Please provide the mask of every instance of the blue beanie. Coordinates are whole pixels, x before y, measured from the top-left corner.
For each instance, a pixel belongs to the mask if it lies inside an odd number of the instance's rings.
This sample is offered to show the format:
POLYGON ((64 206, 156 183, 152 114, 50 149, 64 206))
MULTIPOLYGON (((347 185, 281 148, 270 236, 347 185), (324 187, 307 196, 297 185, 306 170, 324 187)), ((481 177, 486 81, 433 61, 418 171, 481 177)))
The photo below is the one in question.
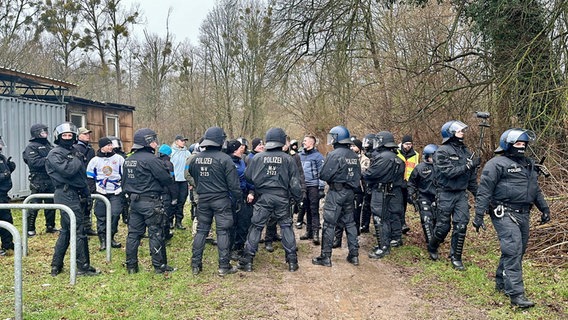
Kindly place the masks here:
POLYGON ((168 145, 166 144, 162 144, 159 148, 158 152, 165 155, 170 156, 172 152, 172 148, 168 145))

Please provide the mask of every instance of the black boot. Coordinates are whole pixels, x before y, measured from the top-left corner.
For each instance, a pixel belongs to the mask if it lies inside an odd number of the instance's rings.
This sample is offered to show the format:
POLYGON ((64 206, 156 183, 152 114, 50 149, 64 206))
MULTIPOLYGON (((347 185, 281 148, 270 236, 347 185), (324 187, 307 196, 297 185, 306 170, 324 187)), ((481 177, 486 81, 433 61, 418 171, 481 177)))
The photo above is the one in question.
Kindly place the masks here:
POLYGON ((349 263, 355 266, 358 266, 359 264, 359 260, 358 256, 350 255, 348 255, 346 259, 349 263))
POLYGON ((463 271, 465 270, 465 266, 463 264, 462 259, 462 255, 465 238, 465 233, 461 234, 458 234, 457 237, 456 245, 454 249, 453 254, 451 257, 451 260, 453 268, 459 271, 463 271))
POLYGON ((438 238, 434 235, 428 245, 428 252, 431 259, 435 261, 439 259, 438 249, 441 242, 441 239, 438 238))
POLYGON ((35 223, 36 225, 37 212, 35 212, 35 214, 32 212, 30 212, 27 218, 28 228, 27 233, 29 237, 32 237, 36 235, 36 228, 35 223))
POLYGON ((100 243, 99 251, 105 251, 106 249, 106 236, 104 235, 99 235, 99 239, 100 243))
POLYGON ((128 267, 127 268, 127 273, 130 274, 135 274, 139 272, 139 267, 137 264, 136 266, 128 267))
POLYGON ((247 253, 248 254, 244 254, 239 260, 237 266, 238 269, 247 272, 252 272, 253 269, 252 266, 253 259, 251 255, 247 253))
POLYGON ((200 266, 192 266, 192 274, 194 275, 198 275, 202 270, 202 265, 198 265, 200 266))
POLYGON ((288 268, 290 272, 294 272, 298 270, 299 268, 298 260, 296 255, 290 255, 287 259, 288 267, 290 268, 288 268))
POLYGON ((90 266, 88 266, 81 268, 77 268, 77 276, 96 276, 101 274, 101 272, 95 268, 89 265, 90 266))
POLYGON ((227 266, 219 267, 218 271, 218 275, 222 277, 226 275, 233 274, 237 272, 237 268, 228 264, 227 266))
POLYGON ((313 244, 316 245, 320 245, 321 243, 320 237, 319 230, 315 230, 317 231, 314 231, 313 238, 313 244))
POLYGON ((274 252, 274 248, 272 242, 273 241, 265 241, 265 249, 269 252, 274 252))
POLYGON ((54 226, 47 226, 46 229, 46 233, 51 233, 51 234, 59 232, 60 230, 58 229, 54 226))
POLYGON ((324 254, 322 253, 321 255, 312 259, 312 264, 317 265, 329 267, 333 266, 332 265, 331 258, 328 254, 324 254))
POLYGON ((115 242, 114 236, 114 234, 111 239, 111 247, 114 248, 121 248, 122 244, 116 241, 115 242))
POLYGON ((390 254, 390 247, 385 246, 383 247, 378 247, 374 250, 369 253, 369 258, 374 259, 380 259, 390 254))
POLYGON ((159 267, 155 267, 155 273, 157 274, 161 274, 173 272, 177 270, 177 269, 166 264, 164 264, 159 267))
POLYGON ((524 294, 521 294, 511 297, 511 305, 514 306, 521 308, 530 308, 535 306, 535 303, 527 299, 524 294))

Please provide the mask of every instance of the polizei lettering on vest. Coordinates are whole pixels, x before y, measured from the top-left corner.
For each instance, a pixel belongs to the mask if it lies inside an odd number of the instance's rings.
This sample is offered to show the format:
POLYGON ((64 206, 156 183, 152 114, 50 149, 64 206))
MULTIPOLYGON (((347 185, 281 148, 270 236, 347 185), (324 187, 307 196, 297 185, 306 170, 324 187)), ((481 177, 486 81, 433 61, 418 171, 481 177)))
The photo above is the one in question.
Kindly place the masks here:
POLYGON ((195 161, 196 164, 212 164, 213 160, 213 158, 196 158, 195 161))
POLYGON ((346 159, 346 163, 350 165, 357 165, 357 164, 359 160, 357 159, 346 159))
POLYGON ((263 159, 263 163, 268 164, 282 164, 282 157, 276 156, 272 157, 264 157, 263 159))

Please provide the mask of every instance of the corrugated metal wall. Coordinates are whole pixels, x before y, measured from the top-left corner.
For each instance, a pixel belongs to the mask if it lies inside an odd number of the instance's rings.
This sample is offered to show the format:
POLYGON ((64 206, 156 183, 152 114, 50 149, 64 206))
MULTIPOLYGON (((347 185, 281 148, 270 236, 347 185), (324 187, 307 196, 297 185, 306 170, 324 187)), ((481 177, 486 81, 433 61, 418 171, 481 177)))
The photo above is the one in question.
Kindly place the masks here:
POLYGON ((65 121, 65 105, 23 99, 15 97, 4 96, 0 96, 0 133, 6 145, 2 152, 7 157, 11 157, 17 166, 16 170, 12 176, 13 187, 9 194, 11 196, 17 198, 29 195, 28 173, 28 169, 22 158, 22 153, 31 138, 29 130, 32 124, 43 123, 49 127, 49 141, 53 141, 52 134, 54 127, 65 121))

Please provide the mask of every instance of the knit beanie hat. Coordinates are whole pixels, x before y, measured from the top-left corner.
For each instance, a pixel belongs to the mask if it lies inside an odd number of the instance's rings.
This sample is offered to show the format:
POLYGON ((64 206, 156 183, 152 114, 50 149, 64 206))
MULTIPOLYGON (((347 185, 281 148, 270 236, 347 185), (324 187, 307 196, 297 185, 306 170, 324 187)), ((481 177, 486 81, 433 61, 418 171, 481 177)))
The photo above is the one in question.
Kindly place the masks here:
POLYGON ((100 138, 98 143, 100 148, 104 147, 109 144, 112 144, 112 140, 110 138, 106 137, 101 137, 103 138, 100 138))
POLYGON ((401 142, 403 144, 407 142, 412 142, 410 143, 414 142, 412 140, 412 136, 410 135, 404 135, 401 142))
POLYGON ((262 143, 262 139, 258 138, 254 138, 252 141, 251 146, 252 144, 252 150, 256 149, 257 146, 262 143))

